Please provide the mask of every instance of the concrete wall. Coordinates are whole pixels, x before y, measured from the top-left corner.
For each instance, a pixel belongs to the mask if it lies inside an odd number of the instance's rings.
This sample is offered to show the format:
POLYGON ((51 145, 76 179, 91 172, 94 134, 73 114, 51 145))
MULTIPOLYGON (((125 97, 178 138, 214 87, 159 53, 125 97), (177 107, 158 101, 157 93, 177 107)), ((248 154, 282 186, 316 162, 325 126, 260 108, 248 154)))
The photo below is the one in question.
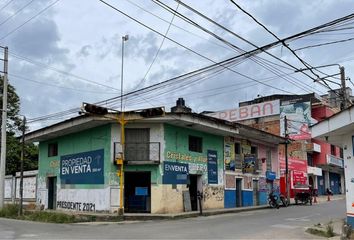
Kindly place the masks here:
POLYGON ((343 137, 344 160, 345 181, 346 193, 346 202, 347 218, 348 224, 349 222, 353 228, 354 226, 354 152, 353 137, 351 132, 343 137))
MULTIPOLYGON (((37 177, 38 171, 36 170, 32 170, 34 171, 24 171, 23 176, 23 196, 24 204, 28 205, 28 204, 37 202, 36 201, 37 189, 37 177)), ((7 203, 14 203, 19 201, 20 197, 20 172, 16 172, 16 176, 10 176, 12 175, 5 176, 5 195, 4 195, 6 204, 7 203)))

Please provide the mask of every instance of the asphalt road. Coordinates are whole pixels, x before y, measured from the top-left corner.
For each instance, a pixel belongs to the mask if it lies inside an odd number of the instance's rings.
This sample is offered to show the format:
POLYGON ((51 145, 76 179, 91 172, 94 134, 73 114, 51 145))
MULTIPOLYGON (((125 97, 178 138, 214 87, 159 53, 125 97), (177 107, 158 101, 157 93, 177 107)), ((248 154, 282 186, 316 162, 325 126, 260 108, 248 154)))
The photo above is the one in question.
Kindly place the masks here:
POLYGON ((324 223, 345 217, 345 200, 338 200, 311 206, 292 206, 287 208, 259 210, 234 214, 227 214, 214 216, 193 218, 179 220, 113 223, 69 224, 52 224, 12 220, 0 218, 0 239, 314 239, 315 237, 304 232, 306 226, 311 226, 319 222, 324 223))

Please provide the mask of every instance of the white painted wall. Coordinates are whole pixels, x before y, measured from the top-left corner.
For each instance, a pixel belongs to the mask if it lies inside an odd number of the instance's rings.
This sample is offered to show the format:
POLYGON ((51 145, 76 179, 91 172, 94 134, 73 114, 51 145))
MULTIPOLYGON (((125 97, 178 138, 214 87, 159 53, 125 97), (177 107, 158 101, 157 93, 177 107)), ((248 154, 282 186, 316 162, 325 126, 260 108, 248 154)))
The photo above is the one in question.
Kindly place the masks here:
POLYGON ((57 189, 57 209, 61 210, 72 211, 84 211, 88 212, 93 211, 93 212, 98 211, 106 211, 106 212, 110 211, 110 201, 111 195, 110 188, 109 187, 102 189, 57 189), (76 209, 69 209, 63 205, 70 206, 76 206, 76 209), (59 204, 63 202, 65 204, 59 204))
POLYGON ((343 143, 344 153, 344 170, 345 174, 346 200, 347 215, 353 217, 354 217, 354 159, 353 150, 354 152, 352 138, 353 133, 352 133, 345 135, 343 139, 344 145, 343 143))
MULTIPOLYGON (((36 193, 37 177, 35 176, 31 176, 33 177, 24 177, 23 180, 23 198, 26 199, 35 199, 36 197, 36 193)), ((16 198, 20 198, 20 179, 18 176, 16 179, 16 198)))

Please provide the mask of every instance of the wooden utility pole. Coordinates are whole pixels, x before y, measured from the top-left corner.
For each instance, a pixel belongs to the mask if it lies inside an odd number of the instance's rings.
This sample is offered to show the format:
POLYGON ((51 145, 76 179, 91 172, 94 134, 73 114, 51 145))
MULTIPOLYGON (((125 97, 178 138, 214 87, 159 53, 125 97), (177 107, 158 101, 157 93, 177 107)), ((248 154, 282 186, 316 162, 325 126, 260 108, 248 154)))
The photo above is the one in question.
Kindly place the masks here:
POLYGON ((4 73, 3 82, 3 91, 2 95, 3 100, 2 109, 2 116, 1 137, 1 146, 0 167, 0 208, 1 210, 4 206, 4 202, 5 192, 4 185, 6 170, 6 133, 7 113, 7 109, 8 77, 8 48, 6 47, 0 47, 4 49, 4 59, 2 59, 4 62, 4 66, 3 75, 4 73))

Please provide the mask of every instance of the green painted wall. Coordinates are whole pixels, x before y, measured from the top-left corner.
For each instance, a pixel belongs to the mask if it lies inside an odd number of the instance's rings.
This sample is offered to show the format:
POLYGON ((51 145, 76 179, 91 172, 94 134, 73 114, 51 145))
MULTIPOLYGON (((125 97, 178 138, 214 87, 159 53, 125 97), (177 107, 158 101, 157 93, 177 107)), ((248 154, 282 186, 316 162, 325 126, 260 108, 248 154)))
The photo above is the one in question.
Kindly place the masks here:
POLYGON ((223 170, 224 158, 224 137, 190 129, 173 126, 174 125, 164 124, 165 148, 164 154, 165 158, 165 161, 175 161, 187 163, 196 163, 202 165, 207 165, 207 150, 216 150, 218 158, 218 171, 223 170), (195 152, 189 151, 189 135, 200 137, 202 138, 202 153, 195 152))
POLYGON ((102 188, 106 185, 109 185, 115 177, 116 167, 112 164, 111 153, 111 124, 102 126, 71 134, 53 139, 49 141, 44 141, 39 143, 39 178, 43 181, 48 176, 57 176, 57 181, 60 185, 60 174, 59 170, 60 164, 60 156, 96 150, 100 149, 104 149, 104 185, 86 185, 84 184, 70 185, 70 188, 102 188), (48 144, 58 142, 58 156, 48 157, 48 144))

